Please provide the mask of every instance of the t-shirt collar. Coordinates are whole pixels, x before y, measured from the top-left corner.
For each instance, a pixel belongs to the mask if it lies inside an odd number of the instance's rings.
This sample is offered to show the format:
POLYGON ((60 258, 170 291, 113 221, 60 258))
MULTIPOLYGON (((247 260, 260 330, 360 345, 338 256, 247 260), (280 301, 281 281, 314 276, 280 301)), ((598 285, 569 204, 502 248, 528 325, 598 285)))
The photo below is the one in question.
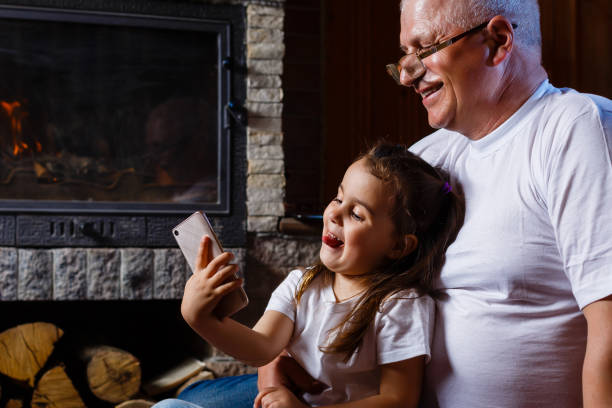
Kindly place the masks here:
POLYGON ((496 149, 506 141, 505 136, 522 120, 528 115, 532 108, 538 101, 542 97, 549 91, 553 89, 547 78, 538 87, 525 103, 511 116, 497 128, 483 138, 476 140, 470 140, 469 142, 472 149, 480 154, 484 154, 496 149))

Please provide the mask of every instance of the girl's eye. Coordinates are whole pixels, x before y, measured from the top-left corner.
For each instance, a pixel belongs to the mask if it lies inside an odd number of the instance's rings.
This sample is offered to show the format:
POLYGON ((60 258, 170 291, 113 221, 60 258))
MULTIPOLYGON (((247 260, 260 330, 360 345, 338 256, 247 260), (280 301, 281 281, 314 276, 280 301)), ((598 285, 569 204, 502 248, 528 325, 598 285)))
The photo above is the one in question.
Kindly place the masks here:
POLYGON ((351 211, 351 215, 355 220, 359 221, 363 221, 363 218, 353 211, 351 211))
POLYGON ((332 201, 332 203, 339 204, 343 203, 342 202, 339 198, 334 198, 332 201))

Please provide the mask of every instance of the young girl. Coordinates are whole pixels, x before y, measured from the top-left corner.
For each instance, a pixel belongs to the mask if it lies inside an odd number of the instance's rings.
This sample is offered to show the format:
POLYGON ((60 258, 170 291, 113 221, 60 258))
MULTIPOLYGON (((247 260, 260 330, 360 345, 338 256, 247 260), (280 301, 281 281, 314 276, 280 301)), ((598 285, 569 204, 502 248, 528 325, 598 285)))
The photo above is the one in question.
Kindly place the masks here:
POLYGON ((418 405, 423 368, 429 357, 434 315, 434 303, 430 296, 434 279, 443 265, 445 250, 455 238, 463 219, 464 206, 460 197, 438 171, 400 146, 378 145, 353 163, 346 172, 335 197, 324 211, 320 263, 303 271, 294 269, 274 292, 264 314, 252 330, 229 318, 217 319, 212 312, 219 299, 238 286, 240 282, 223 283, 235 270, 227 252, 208 262, 208 240, 202 240, 198 262, 200 268, 186 284, 181 313, 189 325, 213 346, 250 365, 264 366, 285 349, 313 377, 327 386, 320 394, 303 394, 300 400, 283 386, 262 390, 256 398, 254 406, 295 407, 318 406, 367 407, 409 407, 418 405))

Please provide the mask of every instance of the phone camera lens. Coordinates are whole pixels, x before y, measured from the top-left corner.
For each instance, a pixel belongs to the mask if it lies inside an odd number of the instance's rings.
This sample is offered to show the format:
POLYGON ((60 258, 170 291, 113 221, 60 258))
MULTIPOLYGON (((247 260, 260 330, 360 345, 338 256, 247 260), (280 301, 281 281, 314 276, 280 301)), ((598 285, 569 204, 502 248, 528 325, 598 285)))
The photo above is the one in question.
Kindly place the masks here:
POLYGON ((179 235, 179 231, 177 230, 175 230, 174 233, 175 236, 178 236, 179 235))

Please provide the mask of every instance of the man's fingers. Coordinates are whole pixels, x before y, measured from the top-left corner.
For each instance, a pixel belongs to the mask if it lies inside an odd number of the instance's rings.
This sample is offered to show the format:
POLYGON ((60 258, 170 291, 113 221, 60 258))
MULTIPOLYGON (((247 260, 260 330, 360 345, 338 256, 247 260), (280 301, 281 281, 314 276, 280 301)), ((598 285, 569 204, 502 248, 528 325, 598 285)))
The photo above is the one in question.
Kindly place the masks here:
POLYGON ((262 400, 264 397, 277 389, 276 387, 267 387, 260 391, 256 397, 254 403, 253 408, 258 408, 262 407, 262 400))

